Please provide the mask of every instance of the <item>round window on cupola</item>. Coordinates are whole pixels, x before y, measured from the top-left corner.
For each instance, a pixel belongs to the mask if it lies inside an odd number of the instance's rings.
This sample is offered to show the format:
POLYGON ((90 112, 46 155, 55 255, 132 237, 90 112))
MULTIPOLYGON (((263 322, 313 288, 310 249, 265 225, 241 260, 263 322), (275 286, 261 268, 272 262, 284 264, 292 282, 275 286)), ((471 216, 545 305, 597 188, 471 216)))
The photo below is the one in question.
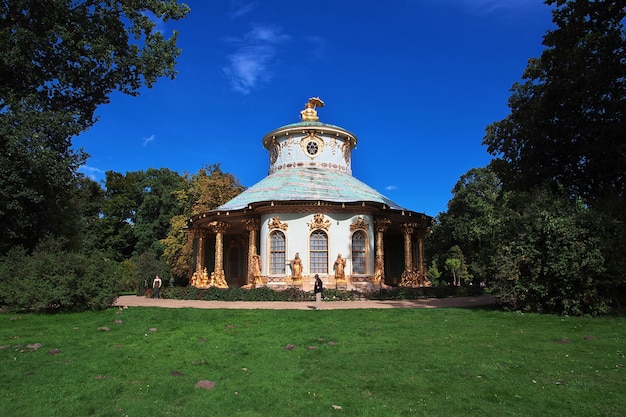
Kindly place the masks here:
POLYGON ((322 139, 318 137, 311 133, 305 137, 301 140, 300 145, 303 150, 308 157, 313 158, 321 154, 324 146, 324 143, 322 139))

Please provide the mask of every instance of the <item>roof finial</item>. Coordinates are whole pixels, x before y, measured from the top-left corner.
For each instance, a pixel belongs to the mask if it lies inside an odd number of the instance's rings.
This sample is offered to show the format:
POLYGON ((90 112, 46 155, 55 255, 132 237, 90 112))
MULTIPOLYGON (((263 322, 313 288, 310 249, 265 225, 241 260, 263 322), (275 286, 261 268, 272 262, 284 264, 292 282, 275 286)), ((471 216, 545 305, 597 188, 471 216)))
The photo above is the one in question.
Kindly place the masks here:
POLYGON ((309 99, 305 106, 305 109, 300 112, 302 121, 319 121, 316 110, 315 111, 316 107, 324 107, 324 102, 318 97, 314 97, 309 99))

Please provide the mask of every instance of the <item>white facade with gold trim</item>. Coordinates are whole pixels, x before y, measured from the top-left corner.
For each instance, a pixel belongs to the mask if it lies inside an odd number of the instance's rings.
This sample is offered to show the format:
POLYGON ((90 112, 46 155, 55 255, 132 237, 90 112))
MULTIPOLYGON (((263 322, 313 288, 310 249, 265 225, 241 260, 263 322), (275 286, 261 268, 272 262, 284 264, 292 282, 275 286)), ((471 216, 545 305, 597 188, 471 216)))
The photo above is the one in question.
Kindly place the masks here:
POLYGON ((269 154, 269 171, 267 177, 217 209, 195 215, 188 222, 195 249, 194 273, 190 284, 200 287, 215 286, 253 286, 266 285, 273 288, 296 287, 311 291, 316 272, 327 287, 370 291, 385 285, 429 286, 423 259, 423 240, 432 220, 430 216, 403 208, 352 176, 351 159, 358 140, 352 133, 340 127, 319 122, 316 109, 324 104, 319 98, 311 98, 301 113, 301 121, 275 130, 265 135, 261 141, 269 154))

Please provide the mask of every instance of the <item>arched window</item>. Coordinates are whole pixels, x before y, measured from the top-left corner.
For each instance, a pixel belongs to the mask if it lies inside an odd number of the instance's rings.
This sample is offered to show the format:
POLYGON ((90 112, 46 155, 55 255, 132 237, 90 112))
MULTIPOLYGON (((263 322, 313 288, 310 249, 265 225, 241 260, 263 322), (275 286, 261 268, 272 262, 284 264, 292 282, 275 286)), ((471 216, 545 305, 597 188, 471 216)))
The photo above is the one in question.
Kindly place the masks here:
POLYGON ((352 273, 357 274, 363 274, 367 273, 366 254, 366 233, 358 229, 352 236, 352 273))
POLYGON ((270 235, 270 274, 285 274, 286 261, 285 242, 285 236, 283 232, 279 231, 273 231, 270 235))
POLYGON ((310 272, 313 274, 317 273, 326 274, 328 273, 328 238, 325 232, 321 230, 314 230, 310 236, 310 272))

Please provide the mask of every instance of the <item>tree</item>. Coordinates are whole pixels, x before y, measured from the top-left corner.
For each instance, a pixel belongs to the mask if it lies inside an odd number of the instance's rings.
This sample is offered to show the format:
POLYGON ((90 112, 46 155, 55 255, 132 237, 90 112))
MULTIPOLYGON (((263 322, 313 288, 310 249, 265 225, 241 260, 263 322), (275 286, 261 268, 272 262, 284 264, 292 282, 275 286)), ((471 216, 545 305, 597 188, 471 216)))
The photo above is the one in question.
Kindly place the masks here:
POLYGON ((123 174, 112 171, 106 171, 105 193, 100 222, 100 232, 101 250, 106 251, 110 256, 118 261, 131 257, 135 250, 137 239, 134 228, 137 222, 137 215, 143 199, 143 192, 142 183, 145 175, 144 171, 129 172, 123 174))
POLYGON ((456 286, 460 285, 460 281, 458 277, 460 274, 460 269, 461 263, 459 259, 453 258, 447 258, 444 263, 446 270, 450 271, 452 275, 453 279, 453 285, 456 286))
POLYGON ((175 77, 175 61, 181 51, 176 47, 177 33, 166 39, 156 27, 156 22, 184 18, 190 9, 172 0, 69 1, 65 0, 8 0, 0 3, 0 143, 3 151, 0 155, 0 254, 13 245, 23 245, 32 250, 40 239, 48 235, 63 235, 74 214, 67 209, 71 191, 76 185, 77 169, 86 159, 85 152, 71 150, 71 138, 90 127, 96 120, 94 113, 98 106, 108 103, 110 94, 116 90, 126 94, 137 95, 143 86, 151 87, 160 76, 175 77))
POLYGON ((141 181, 142 195, 141 204, 138 208, 134 230, 134 234, 137 240, 134 250, 135 256, 149 251, 155 253, 158 258, 163 254, 164 246, 160 241, 168 235, 171 218, 182 213, 183 209, 175 194, 185 187, 184 178, 176 172, 165 168, 158 169, 149 168, 144 174, 141 181))
POLYGON ((610 309, 620 285, 619 280, 606 279, 606 250, 602 238, 597 232, 602 226, 595 213, 580 201, 564 198, 547 187, 525 193, 518 192, 504 204, 501 213, 504 220, 498 230, 499 242, 494 248, 490 269, 495 295, 503 305, 517 310, 575 315, 607 313, 610 309))
POLYGON ((502 223, 496 230, 503 240, 493 246, 492 272, 495 279, 496 291, 511 308, 572 314, 597 314, 619 306, 626 296, 623 253, 625 249, 626 217, 626 145, 624 141, 626 98, 626 1, 547 0, 545 4, 554 5, 553 18, 556 28, 547 32, 542 43, 547 47, 538 59, 530 59, 521 83, 514 84, 509 102, 511 113, 504 119, 489 126, 483 142, 495 159, 489 164, 501 180, 506 194, 499 206, 502 223))
POLYGON ((502 193, 500 180, 490 168, 472 168, 459 179, 452 190, 453 198, 448 202, 447 211, 439 215, 431 233, 428 237, 428 248, 432 259, 438 258, 445 262, 445 257, 436 255, 444 254, 456 245, 463 254, 468 254, 464 258, 470 273, 476 280, 487 281, 487 270, 500 217, 498 213, 502 193))
POLYGON ((547 4, 556 6, 552 18, 557 27, 545 35, 543 43, 546 47, 539 59, 531 59, 523 75, 524 82, 514 84, 509 102, 510 115, 488 127, 484 142, 495 159, 491 165, 507 188, 526 191, 547 181, 555 190, 562 187, 566 195, 582 198, 586 204, 609 211, 624 218, 626 190, 626 144, 624 140, 626 99, 626 39, 624 28, 626 13, 626 2, 622 0, 592 1, 584 0, 546 0, 547 4))
POLYGON ((177 193, 177 198, 183 209, 183 214, 172 217, 170 230, 166 238, 161 241, 165 246, 164 257, 174 277, 181 279, 187 279, 192 265, 192 243, 185 231, 188 219, 194 214, 214 209, 230 200, 245 190, 245 189, 233 175, 222 171, 219 164, 215 164, 200 169, 196 175, 185 174, 186 187, 177 193))
POLYGON ((75 206, 78 213, 78 218, 77 225, 80 230, 80 235, 72 249, 80 249, 86 253, 92 253, 102 248, 101 233, 102 212, 104 203, 105 191, 98 182, 94 181, 87 177, 78 175, 77 180, 77 186, 74 190, 72 201, 75 206))

